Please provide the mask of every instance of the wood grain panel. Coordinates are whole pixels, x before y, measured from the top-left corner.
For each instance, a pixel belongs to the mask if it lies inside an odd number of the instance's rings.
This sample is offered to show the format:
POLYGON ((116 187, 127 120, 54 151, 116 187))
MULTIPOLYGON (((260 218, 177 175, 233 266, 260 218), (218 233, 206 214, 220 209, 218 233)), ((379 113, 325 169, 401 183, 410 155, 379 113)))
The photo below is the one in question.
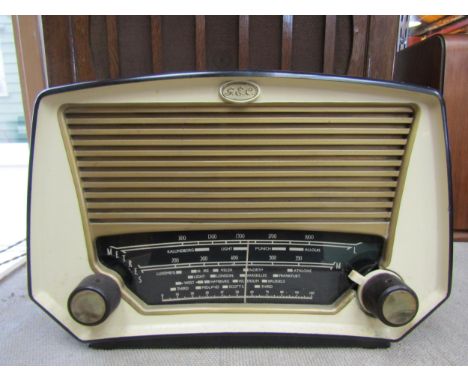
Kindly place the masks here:
POLYGON ((325 23, 325 16, 304 16, 294 16, 293 38, 292 55, 292 64, 291 68, 293 71, 308 72, 322 72, 323 64, 324 39, 325 23))
POLYGON ((239 54, 239 16, 205 16, 206 48, 206 65, 208 70, 238 70, 239 54))
POLYGON ((110 78, 109 69, 109 64, 107 46, 107 29, 106 16, 98 15, 89 16, 89 43, 93 60, 93 69, 97 80, 101 80, 110 78))
POLYGON ((446 36, 435 36, 398 53, 394 79, 398 81, 432 87, 443 93, 446 107, 452 168, 452 182, 454 221, 454 230, 468 231, 468 165, 468 145, 468 110, 466 103, 468 92, 466 85, 468 81, 468 35, 450 35, 446 36))
POLYGON ((454 241, 464 242, 468 242, 468 231, 458 231, 454 232, 454 241))
POLYGON ((151 16, 151 33, 152 53, 152 57, 153 73, 159 73, 163 71, 162 45, 162 16, 151 16))
POLYGON ((164 68, 164 72, 176 72, 191 71, 195 70, 196 64, 195 41, 195 16, 162 16, 162 30, 163 44, 162 44, 164 68))
POLYGON ((442 36, 440 36, 428 39, 422 43, 414 45, 399 52, 396 59, 395 67, 394 80, 402 82, 408 82, 423 86, 429 86, 438 90, 443 94, 445 54, 444 47, 445 43, 442 36))
POLYGON ((195 16, 195 26, 196 30, 195 35, 196 64, 196 70, 201 71, 206 70, 206 45, 205 22, 205 16, 195 16))
POLYGON ((324 49, 323 58, 324 56, 323 65, 323 72, 331 74, 334 70, 335 53, 336 33, 336 16, 329 15, 331 16, 326 16, 325 27, 325 34, 324 49))
POLYGON ((281 69, 281 53, 282 31, 282 16, 250 16, 249 21, 250 30, 249 43, 249 54, 250 58, 249 69, 258 70, 276 70, 281 69))
POLYGON ((54 86, 75 82, 73 70, 72 55, 70 35, 70 16, 42 16, 43 26, 43 32, 45 44, 45 49, 47 70, 48 86, 54 86))
POLYGON ((444 88, 443 92, 444 96, 447 114, 447 122, 449 133, 452 164, 452 179, 454 210, 454 228, 457 230, 468 230, 468 115, 467 101, 468 97, 468 35, 451 35, 447 36, 443 36, 445 43, 445 69, 444 88))
POLYGON ((369 23, 369 16, 353 16, 352 44, 352 48, 349 62, 347 71, 347 75, 352 76, 356 76, 360 77, 364 76, 365 71, 367 48, 368 31, 369 23))
POLYGON ((370 16, 370 23, 368 47, 367 58, 367 65, 366 76, 370 78, 387 80, 391 80, 393 76, 393 72, 398 36, 399 16, 370 16))
POLYGON ((153 73, 151 33, 151 21, 149 16, 118 16, 118 28, 119 32, 118 36, 120 63, 120 77, 129 77, 147 75, 153 73))
POLYGON ((341 15, 336 17, 336 27, 335 46, 333 68, 333 73, 335 74, 342 75, 346 74, 349 64, 353 40, 352 42, 353 35, 352 31, 353 27, 352 16, 341 15))
POLYGON ((250 35, 250 21, 249 16, 239 16, 239 69, 244 70, 249 67, 250 59, 249 55, 250 35))
POLYGON ((90 42, 90 16, 71 16, 72 40, 72 47, 73 61, 75 68, 75 81, 79 82, 84 81, 91 81, 96 79, 96 75, 94 67, 94 62, 90 42))
POLYGON ((282 53, 281 70, 290 70, 291 68, 292 55, 293 33, 293 16, 283 16, 282 35, 282 53))
POLYGON ((107 32, 107 47, 110 79, 117 79, 120 75, 119 52, 118 37, 118 33, 117 16, 106 16, 107 32))
POLYGON ((48 63, 47 68, 52 86, 84 80, 139 76, 152 73, 179 72, 198 70, 252 70, 259 69, 344 74, 389 80, 392 74, 398 27, 398 16, 275 16, 242 16, 47 16, 43 17, 46 56, 48 63))

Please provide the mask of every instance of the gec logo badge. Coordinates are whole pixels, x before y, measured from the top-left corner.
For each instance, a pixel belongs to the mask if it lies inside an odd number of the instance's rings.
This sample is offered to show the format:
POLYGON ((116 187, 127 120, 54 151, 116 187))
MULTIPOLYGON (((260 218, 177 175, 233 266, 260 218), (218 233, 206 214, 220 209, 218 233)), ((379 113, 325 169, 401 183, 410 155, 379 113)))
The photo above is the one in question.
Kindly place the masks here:
POLYGON ((260 89, 258 85, 253 82, 249 81, 230 81, 220 86, 219 93, 222 99, 227 102, 240 103, 246 103, 254 101, 260 94, 260 89))

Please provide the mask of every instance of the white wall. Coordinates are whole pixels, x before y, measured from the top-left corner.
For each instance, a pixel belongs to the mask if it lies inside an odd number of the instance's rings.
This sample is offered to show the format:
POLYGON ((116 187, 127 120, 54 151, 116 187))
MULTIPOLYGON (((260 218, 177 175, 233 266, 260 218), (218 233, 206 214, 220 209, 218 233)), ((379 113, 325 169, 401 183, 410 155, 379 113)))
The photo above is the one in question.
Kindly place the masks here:
POLYGON ((26 141, 26 134, 24 120, 24 115, 16 55, 11 17, 10 16, 0 15, 0 52, 2 55, 3 67, 6 83, 7 95, 3 95, 0 91, 0 142, 26 141))

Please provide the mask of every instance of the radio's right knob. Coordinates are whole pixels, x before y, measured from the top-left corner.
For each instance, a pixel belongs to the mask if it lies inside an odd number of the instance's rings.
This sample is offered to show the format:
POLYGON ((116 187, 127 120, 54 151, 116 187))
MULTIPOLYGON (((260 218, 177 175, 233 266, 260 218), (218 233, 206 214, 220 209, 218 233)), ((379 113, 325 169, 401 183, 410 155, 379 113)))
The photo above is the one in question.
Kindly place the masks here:
POLYGON ((396 327, 405 325, 414 319, 417 313, 419 305, 418 299, 416 293, 395 274, 393 272, 380 270, 372 272, 364 277, 360 278, 350 274, 350 278, 359 284, 358 294, 360 302, 364 310, 378 318, 384 323, 390 326, 396 327))
POLYGON ((83 325, 93 326, 102 323, 113 312, 120 302, 121 294, 118 284, 111 277, 101 274, 93 274, 83 279, 77 287, 71 293, 68 300, 68 310, 73 319, 83 325))

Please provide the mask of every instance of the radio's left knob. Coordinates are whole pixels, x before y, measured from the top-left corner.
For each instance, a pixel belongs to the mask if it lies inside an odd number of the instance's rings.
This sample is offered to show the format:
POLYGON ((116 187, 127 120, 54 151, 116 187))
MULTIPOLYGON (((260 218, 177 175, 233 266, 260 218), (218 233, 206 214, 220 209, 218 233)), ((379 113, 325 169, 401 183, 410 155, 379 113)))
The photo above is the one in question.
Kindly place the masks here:
POLYGON ((395 327, 404 326, 414 319, 418 311, 419 302, 416 293, 407 285, 403 281, 398 275, 391 271, 378 269, 371 272, 364 276, 353 270, 348 277, 358 285, 358 299, 364 311, 378 318, 387 325, 395 327))
POLYGON ((68 310, 73 319, 81 324, 91 326, 99 324, 106 320, 119 304, 121 297, 120 287, 111 277, 100 274, 95 274, 86 277, 80 283, 71 293, 68 300, 68 310))

